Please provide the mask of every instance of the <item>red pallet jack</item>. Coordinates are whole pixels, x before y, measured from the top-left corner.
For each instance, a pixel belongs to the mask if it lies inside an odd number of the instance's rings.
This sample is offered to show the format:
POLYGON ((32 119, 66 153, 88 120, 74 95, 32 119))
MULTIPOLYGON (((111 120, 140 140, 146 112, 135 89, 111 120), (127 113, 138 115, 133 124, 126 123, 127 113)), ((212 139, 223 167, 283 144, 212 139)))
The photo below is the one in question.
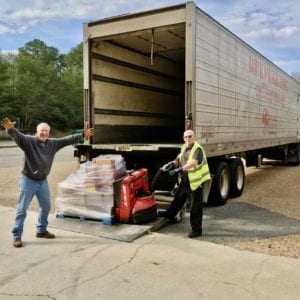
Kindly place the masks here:
MULTIPOLYGON (((154 220, 157 216, 157 204, 156 197, 163 197, 158 195, 154 195, 154 190, 155 182, 162 172, 167 172, 171 169, 174 168, 175 162, 171 161, 162 166, 155 175, 149 187, 148 174, 146 167, 135 171, 129 172, 127 176, 122 178, 115 182, 114 188, 115 216, 117 221, 121 223, 131 223, 140 224, 154 220)), ((171 222, 179 222, 182 220, 185 210, 185 206, 171 222)), ((154 227, 158 228, 169 222, 165 219, 159 221, 154 227)), ((170 203, 169 199, 166 203, 170 203)), ((173 195, 170 196, 173 200, 173 195)))
POLYGON ((157 214, 156 202, 154 196, 153 192, 149 191, 148 174, 147 169, 143 168, 132 172, 129 172, 127 176, 121 179, 115 183, 115 200, 115 216, 118 222, 125 223, 132 222, 138 224, 150 221, 156 218, 157 214))

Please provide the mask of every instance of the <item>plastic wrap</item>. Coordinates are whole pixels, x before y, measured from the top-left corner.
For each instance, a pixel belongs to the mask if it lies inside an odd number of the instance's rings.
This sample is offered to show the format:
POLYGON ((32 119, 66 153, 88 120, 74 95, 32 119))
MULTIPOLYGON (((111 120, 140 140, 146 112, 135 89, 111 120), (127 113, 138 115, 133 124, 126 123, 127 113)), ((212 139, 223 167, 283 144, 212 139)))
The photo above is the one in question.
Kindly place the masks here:
POLYGON ((96 219, 102 219, 112 217, 114 209, 114 182, 126 174, 126 165, 121 155, 102 155, 89 162, 83 163, 77 171, 69 176, 62 182, 58 183, 57 195, 55 203, 57 216, 58 215, 81 217, 96 219))

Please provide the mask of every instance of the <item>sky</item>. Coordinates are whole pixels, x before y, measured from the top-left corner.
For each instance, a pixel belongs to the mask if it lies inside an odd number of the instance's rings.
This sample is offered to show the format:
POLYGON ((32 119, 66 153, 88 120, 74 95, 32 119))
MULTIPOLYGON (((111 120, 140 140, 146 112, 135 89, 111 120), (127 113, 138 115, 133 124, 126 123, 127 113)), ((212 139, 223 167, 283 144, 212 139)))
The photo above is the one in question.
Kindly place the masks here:
MULTIPOLYGON (((61 54, 67 53, 82 41, 82 31, 83 23, 127 13, 131 13, 187 2, 182 0, 71 0, 0 0, 0 49, 2 53, 15 52, 26 43, 38 38, 49 46, 57 48, 61 54)), ((196 5, 285 71, 290 74, 300 73, 300 0, 293 0, 195 0, 196 5)))

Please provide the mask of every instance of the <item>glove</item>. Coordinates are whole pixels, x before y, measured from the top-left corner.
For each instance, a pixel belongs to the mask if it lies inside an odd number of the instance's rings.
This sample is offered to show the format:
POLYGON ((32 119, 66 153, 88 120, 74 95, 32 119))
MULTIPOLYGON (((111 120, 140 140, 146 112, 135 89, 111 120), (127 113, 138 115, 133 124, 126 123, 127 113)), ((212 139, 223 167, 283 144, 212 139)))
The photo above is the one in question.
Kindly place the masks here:
POLYGON ((182 167, 180 167, 169 171, 169 175, 172 176, 179 173, 182 173, 183 170, 182 167))
POLYGON ((175 169, 179 167, 179 163, 177 159, 173 161, 171 161, 162 166, 160 169, 161 170, 164 172, 169 172, 170 170, 175 168, 175 169))

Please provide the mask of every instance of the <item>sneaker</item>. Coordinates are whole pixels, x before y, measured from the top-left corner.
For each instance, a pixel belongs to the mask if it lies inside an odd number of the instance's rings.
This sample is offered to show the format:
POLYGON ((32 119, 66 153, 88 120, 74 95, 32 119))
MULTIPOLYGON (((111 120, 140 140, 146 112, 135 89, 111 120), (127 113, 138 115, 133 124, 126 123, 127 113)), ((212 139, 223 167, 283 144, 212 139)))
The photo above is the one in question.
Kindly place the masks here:
POLYGON ((55 235, 47 231, 39 233, 36 233, 36 237, 39 238, 44 238, 51 239, 55 238, 55 235))
POLYGON ((15 238, 14 237, 13 246, 17 248, 22 247, 22 242, 21 238, 15 238))
POLYGON ((201 236, 202 236, 202 232, 197 232, 191 231, 188 235, 189 238, 195 238, 201 236))

